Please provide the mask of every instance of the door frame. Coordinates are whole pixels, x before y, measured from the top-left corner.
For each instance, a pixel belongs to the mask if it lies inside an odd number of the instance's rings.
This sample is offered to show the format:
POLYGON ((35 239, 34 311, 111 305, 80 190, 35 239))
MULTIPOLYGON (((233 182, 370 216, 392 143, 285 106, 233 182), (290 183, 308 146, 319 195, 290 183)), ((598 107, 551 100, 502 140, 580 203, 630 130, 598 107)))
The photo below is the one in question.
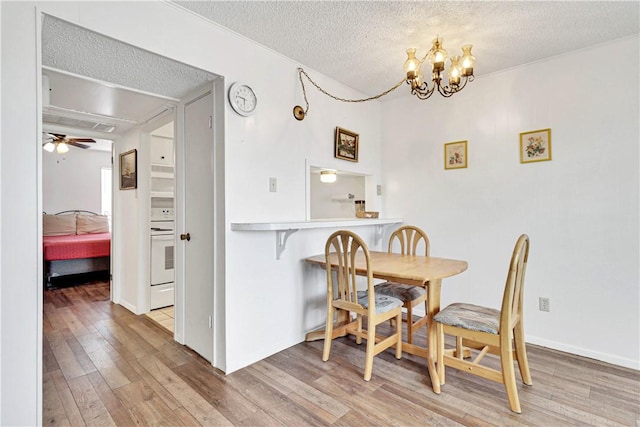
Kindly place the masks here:
MULTIPOLYGON (((189 93, 183 100, 194 98, 206 92, 205 86, 209 86, 213 96, 213 116, 212 120, 214 145, 213 197, 214 201, 213 228, 214 232, 213 243, 213 299, 212 306, 213 358, 211 364, 222 371, 226 371, 225 306, 224 290, 225 286, 226 221, 225 212, 225 143, 224 133, 225 113, 225 80, 222 76, 189 93)), ((176 236, 185 231, 185 192, 185 155, 184 110, 185 104, 182 100, 177 108, 175 132, 175 219, 176 236)), ((184 344, 185 330, 185 255, 184 244, 176 243, 175 276, 175 300, 174 337, 177 342, 184 344)))

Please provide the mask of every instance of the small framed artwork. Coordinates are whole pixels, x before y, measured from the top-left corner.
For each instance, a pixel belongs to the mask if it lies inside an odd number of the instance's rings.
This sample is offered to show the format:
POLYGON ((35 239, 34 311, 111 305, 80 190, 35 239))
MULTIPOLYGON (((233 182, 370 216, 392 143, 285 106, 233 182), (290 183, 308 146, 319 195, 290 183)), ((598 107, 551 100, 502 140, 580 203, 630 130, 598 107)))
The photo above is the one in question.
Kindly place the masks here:
POLYGON ((358 156, 359 134, 336 126, 335 139, 334 156, 337 158, 355 162, 358 162, 358 156))
POLYGON ((447 143, 444 144, 444 165, 445 169, 454 169, 467 168, 467 140, 447 143))
POLYGON ((137 189, 137 152, 136 148, 120 154, 120 190, 137 189))
POLYGON ((548 161, 552 159, 551 146, 551 129, 542 129, 538 130, 520 133, 520 163, 526 163, 544 161, 548 161))

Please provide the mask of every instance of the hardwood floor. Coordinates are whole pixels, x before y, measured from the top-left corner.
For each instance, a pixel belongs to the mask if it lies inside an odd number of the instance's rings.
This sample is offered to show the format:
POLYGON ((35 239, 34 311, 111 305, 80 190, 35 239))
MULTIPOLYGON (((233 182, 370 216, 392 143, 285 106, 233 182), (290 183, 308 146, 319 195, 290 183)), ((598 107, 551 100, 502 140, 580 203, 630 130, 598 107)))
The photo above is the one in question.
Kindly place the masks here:
POLYGON ((120 306, 110 303, 108 283, 95 283, 75 287, 46 291, 44 301, 43 378, 43 424, 81 426, 185 425, 296 426, 323 425, 360 426, 428 426, 433 425, 504 426, 528 425, 545 426, 640 426, 640 372, 531 345, 527 348, 534 386, 523 386, 518 376, 522 415, 510 412, 502 385, 447 368, 447 382, 439 396, 433 393, 424 360, 408 355, 397 361, 391 349, 375 358, 371 382, 363 381, 364 348, 348 337, 334 341, 329 362, 321 362, 322 342, 301 343, 230 375, 224 375, 189 349, 174 342, 171 334, 146 316, 137 316, 120 306))

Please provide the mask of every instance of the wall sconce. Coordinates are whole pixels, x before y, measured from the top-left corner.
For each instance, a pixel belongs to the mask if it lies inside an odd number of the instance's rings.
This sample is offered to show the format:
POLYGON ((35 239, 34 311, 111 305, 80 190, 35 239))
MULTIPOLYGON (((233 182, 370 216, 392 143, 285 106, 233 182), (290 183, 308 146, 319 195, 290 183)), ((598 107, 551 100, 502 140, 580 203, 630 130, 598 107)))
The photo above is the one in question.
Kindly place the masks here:
POLYGON ((336 181, 337 177, 336 171, 332 170, 324 170, 320 172, 320 181, 324 183, 332 183, 336 181))

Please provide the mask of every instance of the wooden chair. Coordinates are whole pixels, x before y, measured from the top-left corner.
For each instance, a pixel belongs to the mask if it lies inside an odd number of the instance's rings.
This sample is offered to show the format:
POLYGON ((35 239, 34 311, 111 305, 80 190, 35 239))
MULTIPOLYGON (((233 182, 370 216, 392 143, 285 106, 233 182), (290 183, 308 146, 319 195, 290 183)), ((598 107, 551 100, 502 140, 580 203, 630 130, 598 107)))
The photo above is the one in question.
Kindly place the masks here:
POLYGON ((513 412, 521 413, 514 368, 514 356, 517 360, 523 384, 533 385, 527 359, 523 323, 523 288, 529 248, 529 237, 523 233, 519 238, 513 251, 500 310, 468 304, 457 303, 449 305, 435 316, 438 340, 437 363, 438 375, 443 386, 445 382, 445 366, 452 367, 504 384, 510 408, 513 412), (478 364, 488 352, 500 356, 501 371, 478 364), (445 334, 456 336, 456 351, 454 356, 445 352, 445 334), (462 358, 463 345, 480 350, 473 361, 467 361, 462 358))
MULTIPOLYGON (((407 324, 407 343, 413 343, 413 335, 418 329, 427 324, 427 293, 425 288, 392 282, 379 283, 375 288, 377 293, 394 297, 403 301, 403 305, 407 312, 406 320, 407 324), (425 315, 416 321, 413 321, 413 308, 420 303, 424 303, 425 307, 425 315)), ((401 254, 417 255, 420 247, 424 247, 424 255, 429 257, 430 243, 427 234, 419 228, 414 226, 403 226, 396 230, 390 237, 388 245, 388 253, 393 252, 394 245, 398 244, 399 248, 401 254)))
POLYGON ((328 267, 332 261, 338 264, 336 269, 327 267, 327 316, 323 357, 323 361, 328 361, 333 337, 334 315, 339 319, 347 319, 347 324, 339 327, 349 334, 356 336, 356 341, 359 345, 364 337, 367 341, 365 359, 364 380, 369 381, 372 374, 373 356, 392 346, 396 346, 396 358, 400 359, 402 355, 402 333, 401 329, 402 301, 385 295, 377 295, 375 292, 369 251, 363 240, 353 232, 341 230, 334 233, 328 238, 325 248, 325 255, 328 267), (366 273, 367 291, 357 291, 355 261, 360 252, 366 261, 366 273), (376 335, 376 326, 395 317, 397 322, 396 333, 386 337, 376 335), (362 329, 363 317, 366 317, 366 332, 362 329), (355 321, 351 315, 355 313, 355 321))

